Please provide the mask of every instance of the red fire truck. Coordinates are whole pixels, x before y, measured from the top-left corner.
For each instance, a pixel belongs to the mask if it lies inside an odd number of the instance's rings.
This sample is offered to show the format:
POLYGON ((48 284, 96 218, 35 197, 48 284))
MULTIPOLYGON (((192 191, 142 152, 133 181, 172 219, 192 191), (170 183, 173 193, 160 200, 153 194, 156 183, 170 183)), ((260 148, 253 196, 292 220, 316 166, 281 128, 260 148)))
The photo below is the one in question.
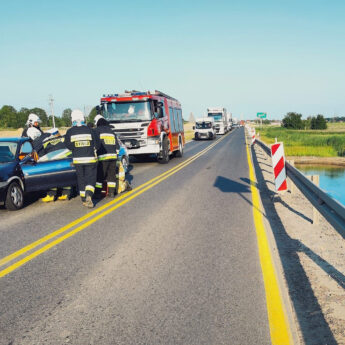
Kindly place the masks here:
POLYGON ((176 99, 156 90, 155 92, 150 92, 126 91, 122 94, 112 94, 104 95, 101 99, 101 113, 109 122, 113 126, 114 131, 127 148, 130 155, 155 154, 159 163, 168 163, 170 154, 174 153, 178 157, 182 157, 185 143, 181 104, 176 99))

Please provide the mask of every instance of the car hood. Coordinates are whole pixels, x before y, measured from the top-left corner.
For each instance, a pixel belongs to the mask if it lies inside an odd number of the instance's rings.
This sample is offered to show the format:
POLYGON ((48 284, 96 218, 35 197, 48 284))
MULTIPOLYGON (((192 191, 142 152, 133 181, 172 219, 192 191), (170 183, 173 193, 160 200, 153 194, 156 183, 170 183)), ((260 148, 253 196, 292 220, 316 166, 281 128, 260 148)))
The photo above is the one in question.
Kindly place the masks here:
POLYGON ((18 162, 10 162, 8 163, 0 163, 0 182, 4 182, 8 180, 13 174, 15 170, 17 163, 18 162))

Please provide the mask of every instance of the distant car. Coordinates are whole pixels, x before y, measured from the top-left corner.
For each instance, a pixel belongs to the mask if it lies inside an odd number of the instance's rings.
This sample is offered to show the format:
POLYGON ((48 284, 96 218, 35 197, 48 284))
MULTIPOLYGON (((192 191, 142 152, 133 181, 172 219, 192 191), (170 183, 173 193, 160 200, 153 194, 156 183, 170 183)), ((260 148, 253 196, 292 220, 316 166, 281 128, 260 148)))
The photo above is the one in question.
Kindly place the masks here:
MULTIPOLYGON (((26 193, 41 191, 46 191, 52 188, 58 187, 77 186, 77 178, 74 166, 70 157, 70 153, 67 149, 54 151, 44 156, 39 159, 33 147, 29 138, 0 138, 0 204, 4 204, 8 210, 17 210, 23 207, 26 193)), ((126 172, 128 171, 129 159, 127 151, 121 142, 118 158, 122 163, 126 172)))
POLYGON ((0 138, 0 203, 5 205, 8 210, 15 210, 23 208, 25 193, 39 191, 45 191, 51 188, 58 187, 76 186, 77 182, 75 170, 71 158, 66 157, 49 160, 38 161, 38 157, 32 146, 31 141, 27 138, 0 138))

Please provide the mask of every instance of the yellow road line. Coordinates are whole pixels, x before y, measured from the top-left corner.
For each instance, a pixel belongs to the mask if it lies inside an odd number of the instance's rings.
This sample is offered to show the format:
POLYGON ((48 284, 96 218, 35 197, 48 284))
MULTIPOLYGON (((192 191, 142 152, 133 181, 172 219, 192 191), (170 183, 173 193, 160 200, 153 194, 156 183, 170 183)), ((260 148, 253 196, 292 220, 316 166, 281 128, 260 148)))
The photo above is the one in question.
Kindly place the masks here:
POLYGON ((256 181, 248 147, 246 139, 246 147, 249 170, 249 176, 251 183, 251 188, 253 208, 253 214, 257 237, 260 261, 263 277, 265 289, 267 310, 270 329, 271 340, 273 345, 286 345, 293 344, 290 328, 282 300, 271 253, 263 221, 262 214, 260 211, 260 204, 259 193, 255 181, 256 181))
MULTIPOLYGON (((109 208, 95 217, 71 231, 51 242, 20 260, 4 269, 0 273, 0 278, 5 276, 34 258, 60 243, 61 242, 81 231, 97 221, 115 210, 153 187, 185 167, 214 147, 216 145, 226 137, 222 137, 213 144, 179 165, 165 173, 159 178, 155 178, 140 186, 136 189, 136 193, 127 194, 125 199, 114 206, 109 208), (156 180, 150 183, 152 184, 147 185, 152 180, 156 180), (142 188, 145 184, 146 187, 142 188)), ((48 235, 39 240, 8 256, 14 256, 14 254, 18 253, 31 246, 31 249, 34 249, 33 245, 37 243, 42 244, 47 241, 48 235)), ((73 223, 76 224, 79 219, 58 230, 55 232, 63 233, 62 229, 64 229, 73 223)), ((20 253, 15 257, 17 257, 25 252, 20 253)))
POLYGON ((66 231, 82 222, 99 213, 109 207, 117 203, 135 193, 139 190, 143 188, 151 183, 181 166, 189 162, 194 157, 203 153, 203 151, 217 144, 220 139, 214 143, 190 158, 182 162, 174 167, 163 173, 153 178, 141 185, 135 188, 131 191, 125 194, 120 196, 115 199, 77 219, 55 231, 43 237, 36 241, 31 243, 15 252, 1 259, 0 260, 0 266, 2 266, 18 257, 42 244, 50 240, 66 231))

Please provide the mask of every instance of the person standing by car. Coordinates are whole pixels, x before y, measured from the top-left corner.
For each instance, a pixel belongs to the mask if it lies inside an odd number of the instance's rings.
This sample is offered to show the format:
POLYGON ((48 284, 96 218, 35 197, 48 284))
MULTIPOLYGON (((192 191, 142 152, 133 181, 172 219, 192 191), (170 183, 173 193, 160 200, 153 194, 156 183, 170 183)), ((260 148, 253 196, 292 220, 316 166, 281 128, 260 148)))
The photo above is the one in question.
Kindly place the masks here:
POLYGON ((100 139, 101 145, 97 152, 99 162, 98 163, 97 173, 96 192, 99 197, 102 190, 104 180, 107 181, 108 193, 108 197, 115 197, 116 185, 116 172, 117 150, 118 143, 111 127, 106 119, 102 115, 97 115, 94 120, 96 126, 95 131, 100 139))
MULTIPOLYGON (((65 157, 71 152, 66 149, 66 147, 64 142, 65 138, 58 132, 60 131, 56 128, 51 128, 53 129, 48 130, 49 137, 43 140, 43 144, 44 154, 47 154, 56 151, 60 150, 64 150, 67 152, 63 152, 63 156, 60 155, 59 159, 65 157)), ((42 202, 49 202, 57 200, 55 199, 62 200, 67 200, 71 198, 72 192, 72 187, 70 186, 61 188, 51 188, 47 193, 46 197, 42 198, 42 202)))
POLYGON ((93 206, 92 197, 94 193, 97 174, 97 157, 96 152, 100 147, 100 140, 94 130, 85 125, 85 120, 83 112, 77 109, 72 111, 71 118, 72 116, 72 127, 67 130, 65 137, 65 144, 68 149, 72 151, 73 163, 75 165, 77 176, 79 191, 84 206, 92 208, 93 206))

